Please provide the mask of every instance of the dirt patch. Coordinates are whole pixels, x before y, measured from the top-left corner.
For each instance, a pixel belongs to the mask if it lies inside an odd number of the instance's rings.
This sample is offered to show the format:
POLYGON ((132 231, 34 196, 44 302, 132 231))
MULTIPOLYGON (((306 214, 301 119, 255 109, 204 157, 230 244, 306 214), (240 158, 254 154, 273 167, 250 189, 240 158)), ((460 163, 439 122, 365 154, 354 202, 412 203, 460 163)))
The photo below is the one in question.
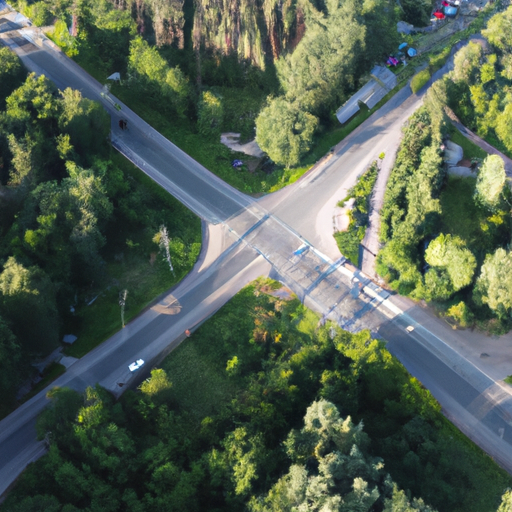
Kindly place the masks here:
POLYGON ((262 162, 263 158, 249 157, 245 159, 244 158, 244 163, 246 166, 249 172, 253 173, 257 171, 259 168, 262 162))
POLYGON ((469 159, 463 159, 457 163, 457 166, 462 167, 466 167, 471 168, 471 160, 469 159))
POLYGON ((292 290, 291 290, 285 286, 276 289, 271 285, 267 284, 263 284, 257 288, 257 292, 266 294, 278 298, 282 300, 290 300, 294 298, 294 294, 292 290))
POLYGON ((343 208, 337 205, 334 211, 333 218, 333 223, 334 231, 337 232, 347 231, 349 227, 350 221, 350 212, 354 207, 355 202, 355 198, 351 198, 343 204, 343 208))
POLYGON ((227 132, 229 133, 222 133, 221 136, 220 142, 225 145, 233 151, 240 152, 252 156, 259 158, 263 157, 265 153, 261 150, 255 140, 244 144, 239 143, 240 137, 240 133, 227 132))

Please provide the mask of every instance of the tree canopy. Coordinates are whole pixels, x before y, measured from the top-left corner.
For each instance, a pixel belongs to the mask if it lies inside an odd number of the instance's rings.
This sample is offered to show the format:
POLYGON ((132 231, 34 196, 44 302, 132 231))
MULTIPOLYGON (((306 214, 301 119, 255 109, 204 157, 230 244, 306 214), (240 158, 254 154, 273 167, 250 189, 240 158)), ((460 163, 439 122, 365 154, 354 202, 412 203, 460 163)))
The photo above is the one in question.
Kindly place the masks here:
POLYGON ((504 249, 500 248, 493 253, 487 256, 481 268, 480 274, 477 279, 474 294, 476 301, 487 305, 501 318, 507 317, 512 309, 512 254, 504 249))
POLYGON ((477 180, 475 192, 477 200, 484 206, 490 209, 494 209, 499 205, 502 198, 502 194, 505 185, 506 177, 503 159, 497 155, 488 155, 484 161, 480 169, 477 180))
POLYGON ((318 118, 302 110, 297 103, 291 103, 284 98, 275 98, 261 111, 256 122, 256 138, 260 147, 277 163, 289 167, 297 165, 303 155, 309 151, 313 134, 318 124, 318 118), (277 131, 276 126, 280 127, 277 131))

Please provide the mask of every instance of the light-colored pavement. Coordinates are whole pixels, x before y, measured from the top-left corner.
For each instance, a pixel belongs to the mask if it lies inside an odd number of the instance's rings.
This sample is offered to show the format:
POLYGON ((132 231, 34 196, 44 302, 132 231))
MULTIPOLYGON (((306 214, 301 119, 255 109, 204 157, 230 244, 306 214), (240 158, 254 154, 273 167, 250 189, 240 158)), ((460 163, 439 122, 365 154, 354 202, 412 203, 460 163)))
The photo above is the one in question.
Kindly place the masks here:
MULTIPOLYGON (((69 86, 80 89, 85 96, 101 102, 113 117, 112 143, 154 179, 210 224, 206 229, 211 256, 204 252, 194 272, 171 292, 168 302, 179 301, 179 314, 162 314, 162 304, 150 309, 106 342, 70 367, 54 384, 67 385, 79 391, 97 382, 118 394, 145 374, 131 375, 126 366, 140 356, 147 361, 146 371, 183 339, 185 331, 212 314, 244 285, 259 275, 271 274, 285 282, 308 305, 351 331, 369 328, 390 341, 390 348, 412 372, 422 380, 440 401, 448 414, 456 414, 463 428, 483 447, 489 440, 506 455, 511 450, 509 428, 504 419, 508 413, 508 402, 496 393, 493 381, 472 362, 454 352, 451 346, 463 339, 458 332, 428 316, 423 318, 423 310, 409 301, 390 296, 359 272, 352 272, 332 244, 332 234, 319 226, 326 214, 324 206, 336 193, 349 187, 379 153, 392 151, 403 123, 420 104, 421 98, 404 89, 341 143, 332 157, 326 159, 295 185, 257 202, 228 186, 156 132, 122 104, 121 114, 113 108, 112 103, 101 96, 101 85, 68 59, 43 43, 43 50, 31 44, 16 45, 16 34, 10 33, 5 41, 15 49, 29 69, 43 71, 62 88, 69 86), (116 127, 120 116, 128 120, 130 130, 123 132, 116 127), (492 432, 493 437, 484 430, 465 428, 476 422, 492 432), (408 334, 404 327, 416 322, 413 334, 408 334), (483 406, 471 409, 475 400, 480 400, 483 406), (489 411, 486 417, 481 417, 484 410, 489 411)), ((24 465, 28 453, 35 456, 42 448, 34 441, 34 418, 47 402, 42 392, 0 423, 0 492, 24 465)), ((507 468, 512 471, 511 456, 507 468)))

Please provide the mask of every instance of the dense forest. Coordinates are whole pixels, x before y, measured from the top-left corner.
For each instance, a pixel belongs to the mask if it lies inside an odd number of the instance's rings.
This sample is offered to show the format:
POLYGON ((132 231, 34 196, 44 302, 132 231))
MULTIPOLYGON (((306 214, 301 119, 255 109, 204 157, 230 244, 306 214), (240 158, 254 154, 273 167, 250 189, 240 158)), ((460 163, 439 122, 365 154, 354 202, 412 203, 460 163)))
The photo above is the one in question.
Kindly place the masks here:
POLYGON ((512 198, 506 177, 503 159, 496 155, 488 155, 484 159, 474 158, 472 165, 479 168, 476 177, 463 179, 447 176, 442 157, 442 140, 449 135, 450 128, 445 106, 450 106, 466 125, 509 154, 512 150, 512 76, 509 69, 512 55, 512 40, 506 27, 510 26, 512 11, 510 7, 489 20, 487 28, 482 32, 488 41, 471 42, 455 55, 453 72, 434 84, 428 93, 425 107, 414 114, 407 125, 392 174, 388 183, 382 215, 381 240, 386 244, 379 254, 378 272, 400 293, 418 299, 441 302, 447 313, 466 328, 476 321, 495 332, 511 329, 510 314, 512 310, 511 259, 509 248, 512 232, 510 209, 512 198))
POLYGON ((139 180, 137 172, 118 155, 114 155, 109 143, 110 119, 102 107, 70 89, 60 92, 44 77, 26 76, 17 57, 4 47, 0 52, 0 243, 0 391, 2 398, 0 413, 4 414, 11 409, 18 386, 32 374, 30 363, 58 347, 65 328, 81 336, 90 322, 107 326, 105 332, 95 331, 91 341, 95 345, 120 327, 119 312, 109 306, 118 302, 118 294, 129 281, 127 319, 189 271, 198 254, 200 245, 199 221, 175 200, 139 180), (172 275, 160 257, 150 266, 150 252, 158 253, 158 246, 152 240, 163 224, 169 230, 176 274, 172 275), (95 322, 85 311, 89 302, 99 295, 108 295, 94 304, 95 322))
MULTIPOLYGON (((127 391, 117 404, 102 387, 90 387, 82 395, 66 388, 50 391, 51 405, 38 419, 38 434, 49 443, 49 453, 28 468, 1 508, 2 512, 117 511, 237 511, 402 511, 495 511, 503 493, 512 482, 510 478, 442 416, 437 401, 386 351, 384 342, 372 339, 368 331, 353 335, 331 324, 319 326, 318 317, 295 298, 274 292, 282 285, 264 279, 245 288, 168 357, 136 391, 127 391)), ((505 494, 505 503, 510 503, 510 493, 505 494)))

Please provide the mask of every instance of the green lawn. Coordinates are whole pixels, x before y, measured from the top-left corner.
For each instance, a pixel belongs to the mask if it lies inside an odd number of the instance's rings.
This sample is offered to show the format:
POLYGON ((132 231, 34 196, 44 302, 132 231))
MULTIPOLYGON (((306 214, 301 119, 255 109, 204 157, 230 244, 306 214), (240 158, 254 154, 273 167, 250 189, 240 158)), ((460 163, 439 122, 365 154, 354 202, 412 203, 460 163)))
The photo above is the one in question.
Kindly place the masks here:
POLYGON ((481 235, 480 222, 483 218, 483 213, 475 204, 473 197, 476 181, 474 178, 467 178, 449 177, 448 181, 441 194, 440 200, 443 214, 442 218, 443 226, 443 232, 449 233, 460 237, 467 242, 469 246, 473 245, 481 235))
POLYGON ((413 93, 417 93, 431 78, 431 74, 428 68, 419 71, 412 79, 411 84, 411 89, 413 93))
POLYGON ((488 154, 478 146, 459 132, 455 127, 451 127, 449 134, 452 141, 462 147, 464 155, 464 158, 471 159, 475 158, 484 159, 488 154))
POLYGON ((172 383, 172 395, 178 406, 190 412, 197 421, 202 421, 204 417, 217 415, 224 406, 228 405, 238 388, 237 381, 230 378, 226 372, 225 368, 227 360, 224 356, 220 361, 216 359, 216 352, 210 345, 211 341, 199 331, 194 332, 191 338, 187 339, 165 359, 162 365, 172 383))

